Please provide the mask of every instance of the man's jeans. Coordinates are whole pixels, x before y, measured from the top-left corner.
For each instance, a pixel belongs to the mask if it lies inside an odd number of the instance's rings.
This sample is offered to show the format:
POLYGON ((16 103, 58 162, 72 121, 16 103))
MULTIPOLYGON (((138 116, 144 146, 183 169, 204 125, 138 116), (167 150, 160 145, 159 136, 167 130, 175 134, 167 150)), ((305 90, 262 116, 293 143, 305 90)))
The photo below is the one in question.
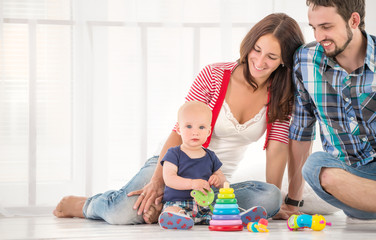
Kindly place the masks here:
MULTIPOLYGON (((309 156, 304 166, 302 171, 304 179, 305 179, 316 193, 320 197, 327 202, 338 208, 342 209, 347 216, 360 219, 376 219, 376 213, 367 212, 355 209, 343 203, 322 189, 319 178, 322 167, 331 168, 338 168, 343 169, 348 172, 355 175, 360 177, 365 178, 376 181, 376 161, 371 162, 363 166, 358 167, 354 168, 335 158, 331 154, 324 152, 315 152, 309 156)), ((376 191, 375 189, 369 189, 369 191, 376 191)), ((351 187, 357 187, 355 186, 348 186, 351 187)))

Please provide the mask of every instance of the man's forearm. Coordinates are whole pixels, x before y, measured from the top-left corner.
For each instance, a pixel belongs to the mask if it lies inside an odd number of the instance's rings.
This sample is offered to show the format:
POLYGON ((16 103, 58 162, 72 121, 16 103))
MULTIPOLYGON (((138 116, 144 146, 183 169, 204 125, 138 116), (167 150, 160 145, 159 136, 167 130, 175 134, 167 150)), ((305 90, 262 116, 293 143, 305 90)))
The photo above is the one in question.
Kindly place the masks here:
POLYGON ((289 149, 288 171, 289 186, 288 191, 289 198, 297 200, 301 200, 303 192, 304 184, 304 180, 302 174, 302 168, 306 160, 311 153, 312 141, 302 141, 290 140, 289 149))

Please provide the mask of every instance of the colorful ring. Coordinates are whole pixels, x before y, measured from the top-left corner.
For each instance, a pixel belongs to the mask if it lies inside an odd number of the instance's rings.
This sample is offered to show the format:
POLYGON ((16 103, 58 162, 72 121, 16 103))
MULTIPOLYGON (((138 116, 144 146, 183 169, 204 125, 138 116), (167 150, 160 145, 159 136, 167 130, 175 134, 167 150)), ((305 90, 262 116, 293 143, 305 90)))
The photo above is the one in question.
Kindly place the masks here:
POLYGON ((222 194, 229 194, 234 193, 234 189, 232 188, 220 188, 219 192, 222 194))
POLYGON ((220 226, 227 225, 241 225, 242 223, 242 221, 240 220, 210 220, 210 225, 216 225, 214 226, 222 225, 220 226))
POLYGON ((215 231, 241 231, 243 230, 243 226, 241 225, 225 226, 211 226, 211 224, 208 228, 210 229, 208 230, 215 231))
POLYGON ((237 203, 237 199, 235 198, 231 199, 218 199, 217 198, 216 203, 221 204, 235 204, 237 203))
POLYGON ((213 212, 214 215, 234 215, 239 214, 240 211, 237 209, 214 209, 213 212))
POLYGON ((235 198, 235 194, 231 193, 233 194, 218 194, 218 198, 221 199, 230 199, 235 198))
POLYGON ((258 222, 249 222, 247 226, 248 231, 251 232, 259 232, 257 228, 254 226, 258 224, 258 222))
POLYGON ((212 215, 212 219, 215 220, 237 220, 241 219, 241 217, 238 213, 238 215, 212 215))
POLYGON ((215 203, 214 208, 219 209, 226 209, 233 208, 237 209, 239 207, 238 204, 216 204, 215 203))

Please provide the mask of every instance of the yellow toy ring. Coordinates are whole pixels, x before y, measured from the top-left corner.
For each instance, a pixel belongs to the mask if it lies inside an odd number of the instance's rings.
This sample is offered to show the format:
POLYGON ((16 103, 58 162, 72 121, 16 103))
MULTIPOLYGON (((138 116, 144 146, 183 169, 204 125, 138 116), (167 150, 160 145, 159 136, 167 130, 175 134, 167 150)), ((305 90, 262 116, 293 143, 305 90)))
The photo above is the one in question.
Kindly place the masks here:
POLYGON ((218 198, 221 199, 230 199, 235 198, 235 194, 231 193, 232 194, 218 194, 218 198))
POLYGON ((232 188, 220 188, 219 192, 222 194, 232 194, 234 191, 234 189, 232 188))

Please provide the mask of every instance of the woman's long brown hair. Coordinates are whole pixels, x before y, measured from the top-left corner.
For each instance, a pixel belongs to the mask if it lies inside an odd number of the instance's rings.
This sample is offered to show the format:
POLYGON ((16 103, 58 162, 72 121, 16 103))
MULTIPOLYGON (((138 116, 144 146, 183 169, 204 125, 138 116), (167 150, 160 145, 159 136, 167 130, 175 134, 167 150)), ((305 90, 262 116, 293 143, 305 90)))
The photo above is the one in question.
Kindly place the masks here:
POLYGON ((267 81, 268 86, 270 93, 270 98, 268 103, 269 107, 268 115, 269 123, 275 122, 277 120, 287 120, 291 113, 294 99, 293 94, 294 87, 291 79, 293 63, 293 57, 295 50, 304 43, 304 37, 298 24, 294 19, 283 13, 274 13, 267 16, 257 23, 247 34, 243 40, 240 47, 240 55, 239 64, 244 65, 243 70, 244 68, 243 74, 247 81, 254 89, 256 91, 259 87, 250 74, 248 63, 248 55, 254 47, 255 44, 259 38, 267 34, 271 34, 278 40, 281 47, 281 55, 284 66, 280 65, 271 75, 267 81))

